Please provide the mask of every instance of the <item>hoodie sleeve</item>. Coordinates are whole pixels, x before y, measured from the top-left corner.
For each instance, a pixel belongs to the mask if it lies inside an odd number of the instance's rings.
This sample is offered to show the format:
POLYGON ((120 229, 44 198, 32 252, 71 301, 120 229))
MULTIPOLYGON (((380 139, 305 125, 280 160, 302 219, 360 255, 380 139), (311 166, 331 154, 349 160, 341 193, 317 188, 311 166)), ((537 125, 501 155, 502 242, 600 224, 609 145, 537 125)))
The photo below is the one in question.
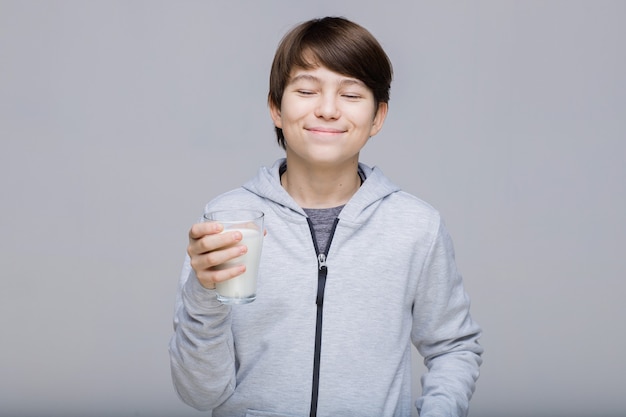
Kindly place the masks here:
POLYGON ((187 257, 182 271, 174 318, 174 332, 169 348, 172 379, 177 392, 184 402, 199 410, 210 410, 224 402, 233 392, 236 384, 235 375, 235 364, 231 324, 230 307, 217 302, 215 291, 204 288, 198 281, 187 257))
POLYGON ((483 349, 478 342, 482 330, 470 317, 470 300, 464 289, 461 277, 456 267, 453 244, 443 224, 440 219, 436 233, 430 247, 420 275, 415 301, 412 336, 413 342, 422 356, 428 370, 422 377, 422 396, 417 399, 416 404, 420 417, 449 417, 466 416, 479 374, 483 349))

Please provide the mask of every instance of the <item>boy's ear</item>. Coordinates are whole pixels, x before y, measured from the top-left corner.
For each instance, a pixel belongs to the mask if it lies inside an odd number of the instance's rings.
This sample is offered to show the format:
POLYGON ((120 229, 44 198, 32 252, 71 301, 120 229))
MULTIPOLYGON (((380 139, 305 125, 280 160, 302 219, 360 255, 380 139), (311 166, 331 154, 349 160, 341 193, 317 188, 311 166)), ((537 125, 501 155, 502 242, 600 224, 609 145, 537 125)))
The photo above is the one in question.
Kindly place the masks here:
POLYGON ((370 137, 375 135, 381 130, 387 115, 388 109, 388 103, 384 102, 379 102, 377 108, 373 121, 372 126, 370 132, 370 137))
POLYGON ((273 121, 275 126, 282 129, 282 123, 281 112, 279 108, 277 108, 270 100, 269 104, 268 102, 269 106, 270 115, 273 121))

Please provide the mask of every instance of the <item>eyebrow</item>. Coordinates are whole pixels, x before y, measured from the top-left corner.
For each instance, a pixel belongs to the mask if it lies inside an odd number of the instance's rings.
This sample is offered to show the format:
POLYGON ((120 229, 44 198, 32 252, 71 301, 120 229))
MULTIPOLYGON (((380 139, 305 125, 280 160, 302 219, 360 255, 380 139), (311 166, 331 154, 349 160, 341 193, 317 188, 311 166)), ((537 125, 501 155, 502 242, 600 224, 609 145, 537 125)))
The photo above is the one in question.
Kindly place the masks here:
MULTIPOLYGON (((321 83, 321 79, 313 75, 304 73, 306 74, 299 74, 290 79, 289 84, 291 84, 303 80, 309 81, 317 83, 321 83)), ((340 86, 352 85, 356 85, 366 87, 366 85, 361 81, 357 79, 353 78, 343 78, 340 82, 340 86)))

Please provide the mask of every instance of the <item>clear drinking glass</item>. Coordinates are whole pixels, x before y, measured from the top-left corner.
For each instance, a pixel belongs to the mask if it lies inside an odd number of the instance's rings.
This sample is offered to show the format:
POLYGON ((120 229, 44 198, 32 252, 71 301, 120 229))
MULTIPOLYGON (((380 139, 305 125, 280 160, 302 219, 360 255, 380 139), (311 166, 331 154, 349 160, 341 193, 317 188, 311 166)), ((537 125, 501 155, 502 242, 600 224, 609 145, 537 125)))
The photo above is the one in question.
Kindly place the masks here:
POLYGON ((243 238, 237 245, 241 244, 246 245, 248 249, 245 254, 213 268, 222 269, 244 264, 246 265, 246 272, 236 277, 216 284, 217 297, 219 301, 225 304, 244 304, 252 302, 256 299, 257 278, 264 232, 263 224, 264 220, 264 213, 256 210, 233 209, 204 213, 204 221, 212 221, 221 223, 224 227, 223 233, 237 230, 241 233, 243 238))

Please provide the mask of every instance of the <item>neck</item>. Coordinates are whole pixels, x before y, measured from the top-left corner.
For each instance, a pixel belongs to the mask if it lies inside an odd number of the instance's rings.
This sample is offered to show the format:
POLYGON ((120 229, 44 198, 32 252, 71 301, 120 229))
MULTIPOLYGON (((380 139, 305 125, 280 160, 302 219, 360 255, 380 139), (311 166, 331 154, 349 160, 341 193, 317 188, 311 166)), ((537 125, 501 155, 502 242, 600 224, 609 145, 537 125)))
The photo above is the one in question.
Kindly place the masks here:
POLYGON ((328 208, 335 207, 346 204, 350 199, 358 190, 361 184, 361 179, 358 173, 358 163, 350 168, 336 169, 313 169, 309 167, 294 166, 288 165, 287 169, 281 177, 281 183, 283 187, 300 206, 304 208, 328 208))

